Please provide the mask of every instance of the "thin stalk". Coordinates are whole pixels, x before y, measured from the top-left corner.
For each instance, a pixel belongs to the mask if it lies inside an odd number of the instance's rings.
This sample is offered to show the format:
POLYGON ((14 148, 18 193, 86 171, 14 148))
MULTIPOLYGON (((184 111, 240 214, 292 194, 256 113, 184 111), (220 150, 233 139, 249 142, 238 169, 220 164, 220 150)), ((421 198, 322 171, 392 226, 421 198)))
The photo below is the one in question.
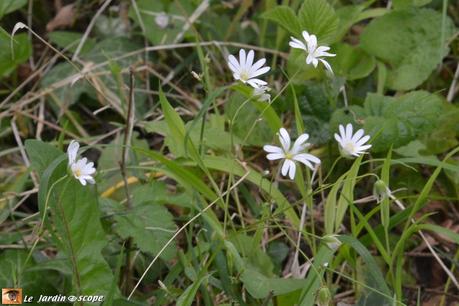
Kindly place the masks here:
MULTIPOLYGON (((128 157, 129 152, 128 147, 130 147, 131 140, 135 114, 134 109, 134 71, 131 66, 129 70, 130 74, 129 91, 128 108, 126 120, 126 124, 124 138, 124 143, 123 143, 121 160, 119 163, 122 177, 123 177, 124 188, 126 197, 126 208, 128 212, 132 210, 132 204, 127 176, 127 172, 126 165, 128 157)), ((126 262, 124 270, 124 289, 125 295, 129 293, 131 287, 131 253, 132 239, 130 236, 126 241, 126 262)))

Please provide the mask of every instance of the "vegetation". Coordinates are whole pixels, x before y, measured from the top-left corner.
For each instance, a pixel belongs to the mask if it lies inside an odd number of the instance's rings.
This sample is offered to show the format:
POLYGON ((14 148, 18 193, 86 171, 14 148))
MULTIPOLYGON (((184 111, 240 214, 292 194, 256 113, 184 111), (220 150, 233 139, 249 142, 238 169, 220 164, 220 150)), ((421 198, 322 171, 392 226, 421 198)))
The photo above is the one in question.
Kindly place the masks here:
MULTIPOLYGON (((340 1, 314 0, 252 1, 168 0, 96 1, 0 0, 0 284, 2 288, 22 288, 24 295, 104 296, 102 305, 456 305, 459 301, 458 265, 459 221, 459 127, 458 4, 444 0, 340 1)), ((95 303, 67 300, 79 306, 95 303)))

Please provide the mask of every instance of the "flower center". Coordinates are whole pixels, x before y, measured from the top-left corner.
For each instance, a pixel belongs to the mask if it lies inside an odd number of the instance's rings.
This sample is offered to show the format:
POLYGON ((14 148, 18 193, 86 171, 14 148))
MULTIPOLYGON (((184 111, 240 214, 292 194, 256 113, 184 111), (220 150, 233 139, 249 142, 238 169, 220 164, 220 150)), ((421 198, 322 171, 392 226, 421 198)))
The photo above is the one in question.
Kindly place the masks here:
POLYGON ((355 149, 354 143, 350 142, 347 143, 343 145, 345 146, 343 146, 344 150, 350 153, 352 153, 356 150, 355 149))
POLYGON ((76 169, 74 172, 74 174, 76 177, 80 177, 81 175, 81 170, 80 169, 76 169))
POLYGON ((244 70, 244 72, 243 70, 240 74, 240 79, 243 81, 247 81, 249 78, 249 74, 248 72, 244 70))
POLYGON ((287 159, 292 160, 294 156, 293 155, 293 154, 288 152, 286 153, 285 154, 285 159, 287 159))

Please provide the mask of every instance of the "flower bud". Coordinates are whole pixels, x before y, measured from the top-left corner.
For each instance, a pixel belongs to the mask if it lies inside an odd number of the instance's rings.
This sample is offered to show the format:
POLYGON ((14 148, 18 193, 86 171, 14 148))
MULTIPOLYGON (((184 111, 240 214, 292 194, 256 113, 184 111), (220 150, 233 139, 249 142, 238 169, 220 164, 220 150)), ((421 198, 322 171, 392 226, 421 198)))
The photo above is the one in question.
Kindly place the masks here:
POLYGON ((155 17, 155 21, 156 25, 162 29, 164 29, 168 26, 169 22, 169 17, 166 13, 162 12, 155 17))
POLYGON ((330 302, 331 302, 332 298, 330 291, 327 287, 323 286, 317 291, 316 304, 319 306, 329 306, 330 302))
POLYGON ((323 242, 324 241, 328 248, 329 248, 334 251, 335 251, 341 246, 342 242, 337 238, 339 236, 335 235, 327 235, 322 238, 323 242))
POLYGON ((373 188, 373 195, 376 199, 377 203, 379 203, 390 195, 390 191, 387 187, 384 181, 380 180, 377 180, 374 185, 373 188))

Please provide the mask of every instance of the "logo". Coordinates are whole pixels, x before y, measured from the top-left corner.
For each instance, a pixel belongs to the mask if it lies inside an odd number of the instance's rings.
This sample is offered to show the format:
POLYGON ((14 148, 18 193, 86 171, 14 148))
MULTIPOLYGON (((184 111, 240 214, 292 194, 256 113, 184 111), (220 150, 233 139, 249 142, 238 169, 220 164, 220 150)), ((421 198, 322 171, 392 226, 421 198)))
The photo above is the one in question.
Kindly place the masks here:
POLYGON ((2 304, 6 305, 21 304, 22 304, 22 289, 20 288, 2 288, 2 304))

